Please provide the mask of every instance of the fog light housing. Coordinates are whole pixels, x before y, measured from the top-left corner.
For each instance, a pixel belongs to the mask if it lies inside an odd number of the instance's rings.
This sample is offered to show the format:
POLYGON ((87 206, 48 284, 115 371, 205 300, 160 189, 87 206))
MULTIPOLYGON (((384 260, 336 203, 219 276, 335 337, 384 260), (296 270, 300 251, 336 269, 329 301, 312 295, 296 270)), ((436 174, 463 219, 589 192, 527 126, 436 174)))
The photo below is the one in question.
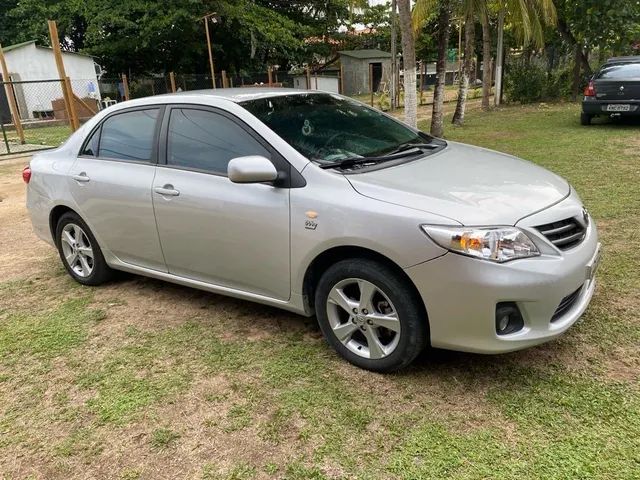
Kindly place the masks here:
POLYGON ((524 326, 524 321, 521 313, 515 302, 502 302, 497 304, 496 308, 495 319, 496 333, 499 335, 507 335, 521 330, 524 326))

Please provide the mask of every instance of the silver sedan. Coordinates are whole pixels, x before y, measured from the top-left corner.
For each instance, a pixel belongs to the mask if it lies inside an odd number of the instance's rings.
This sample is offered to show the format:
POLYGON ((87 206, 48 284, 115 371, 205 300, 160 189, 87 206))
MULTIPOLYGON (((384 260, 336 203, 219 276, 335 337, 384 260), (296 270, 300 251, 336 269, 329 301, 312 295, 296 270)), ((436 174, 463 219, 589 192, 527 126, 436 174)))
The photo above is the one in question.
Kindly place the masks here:
POLYGON ((57 248, 68 274, 84 285, 101 285, 121 270, 279 307, 308 316, 315 315, 329 344, 348 361, 367 369, 388 372, 408 365, 427 346, 486 353, 508 352, 545 342, 563 333, 583 314, 593 294, 600 249, 595 226, 577 194, 563 178, 528 162, 496 152, 431 137, 357 101, 334 94, 296 90, 256 88, 193 92, 130 101, 105 109, 88 122, 59 149, 35 155, 22 174, 28 185, 27 204, 36 233, 57 248))

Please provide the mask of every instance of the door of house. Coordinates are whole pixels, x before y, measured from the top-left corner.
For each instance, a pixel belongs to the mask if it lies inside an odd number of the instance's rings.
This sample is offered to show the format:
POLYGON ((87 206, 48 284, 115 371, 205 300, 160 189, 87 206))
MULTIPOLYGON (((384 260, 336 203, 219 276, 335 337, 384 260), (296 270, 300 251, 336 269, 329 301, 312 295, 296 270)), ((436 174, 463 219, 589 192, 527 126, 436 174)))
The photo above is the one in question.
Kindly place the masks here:
POLYGON ((372 80, 373 91, 376 92, 378 91, 382 77, 382 63, 378 62, 379 63, 372 63, 372 70, 373 82, 372 80))

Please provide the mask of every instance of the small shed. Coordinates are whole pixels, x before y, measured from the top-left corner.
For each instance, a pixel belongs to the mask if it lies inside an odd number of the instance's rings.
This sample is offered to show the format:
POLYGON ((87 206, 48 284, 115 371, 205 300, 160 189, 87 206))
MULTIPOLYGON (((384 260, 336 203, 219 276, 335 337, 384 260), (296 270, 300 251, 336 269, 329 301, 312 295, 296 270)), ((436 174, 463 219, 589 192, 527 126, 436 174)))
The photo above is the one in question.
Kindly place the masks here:
MULTIPOLYGON (((29 41, 20 44, 9 46, 3 48, 10 77, 15 82, 14 90, 20 115, 23 119, 30 119, 47 117, 63 104, 61 83, 50 81, 59 77, 53 51, 50 47, 37 45, 35 41, 29 41)), ((73 52, 63 51, 62 55, 66 73, 70 80, 74 94, 81 98, 91 100, 100 100, 98 81, 99 67, 92 56, 73 52)))
POLYGON ((339 51, 340 61, 342 67, 344 91, 344 95, 352 95, 370 93, 370 67, 372 74, 372 84, 374 92, 378 91, 383 83, 388 86, 390 81, 391 67, 391 61, 392 57, 391 53, 375 49, 364 49, 360 50, 351 50, 339 51))

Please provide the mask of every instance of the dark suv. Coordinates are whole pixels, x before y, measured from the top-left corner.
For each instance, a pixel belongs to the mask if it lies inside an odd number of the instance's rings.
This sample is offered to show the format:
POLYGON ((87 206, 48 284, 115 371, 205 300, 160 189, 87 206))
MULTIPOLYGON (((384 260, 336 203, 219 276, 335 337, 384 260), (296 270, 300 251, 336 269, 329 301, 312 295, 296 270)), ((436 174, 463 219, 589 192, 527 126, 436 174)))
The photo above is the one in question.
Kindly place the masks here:
POLYGON ((640 115, 640 56, 632 56, 628 57, 617 57, 609 59, 593 76, 585 90, 582 104, 581 125, 589 125, 593 116, 604 115, 610 116, 614 115, 627 116, 640 115))

